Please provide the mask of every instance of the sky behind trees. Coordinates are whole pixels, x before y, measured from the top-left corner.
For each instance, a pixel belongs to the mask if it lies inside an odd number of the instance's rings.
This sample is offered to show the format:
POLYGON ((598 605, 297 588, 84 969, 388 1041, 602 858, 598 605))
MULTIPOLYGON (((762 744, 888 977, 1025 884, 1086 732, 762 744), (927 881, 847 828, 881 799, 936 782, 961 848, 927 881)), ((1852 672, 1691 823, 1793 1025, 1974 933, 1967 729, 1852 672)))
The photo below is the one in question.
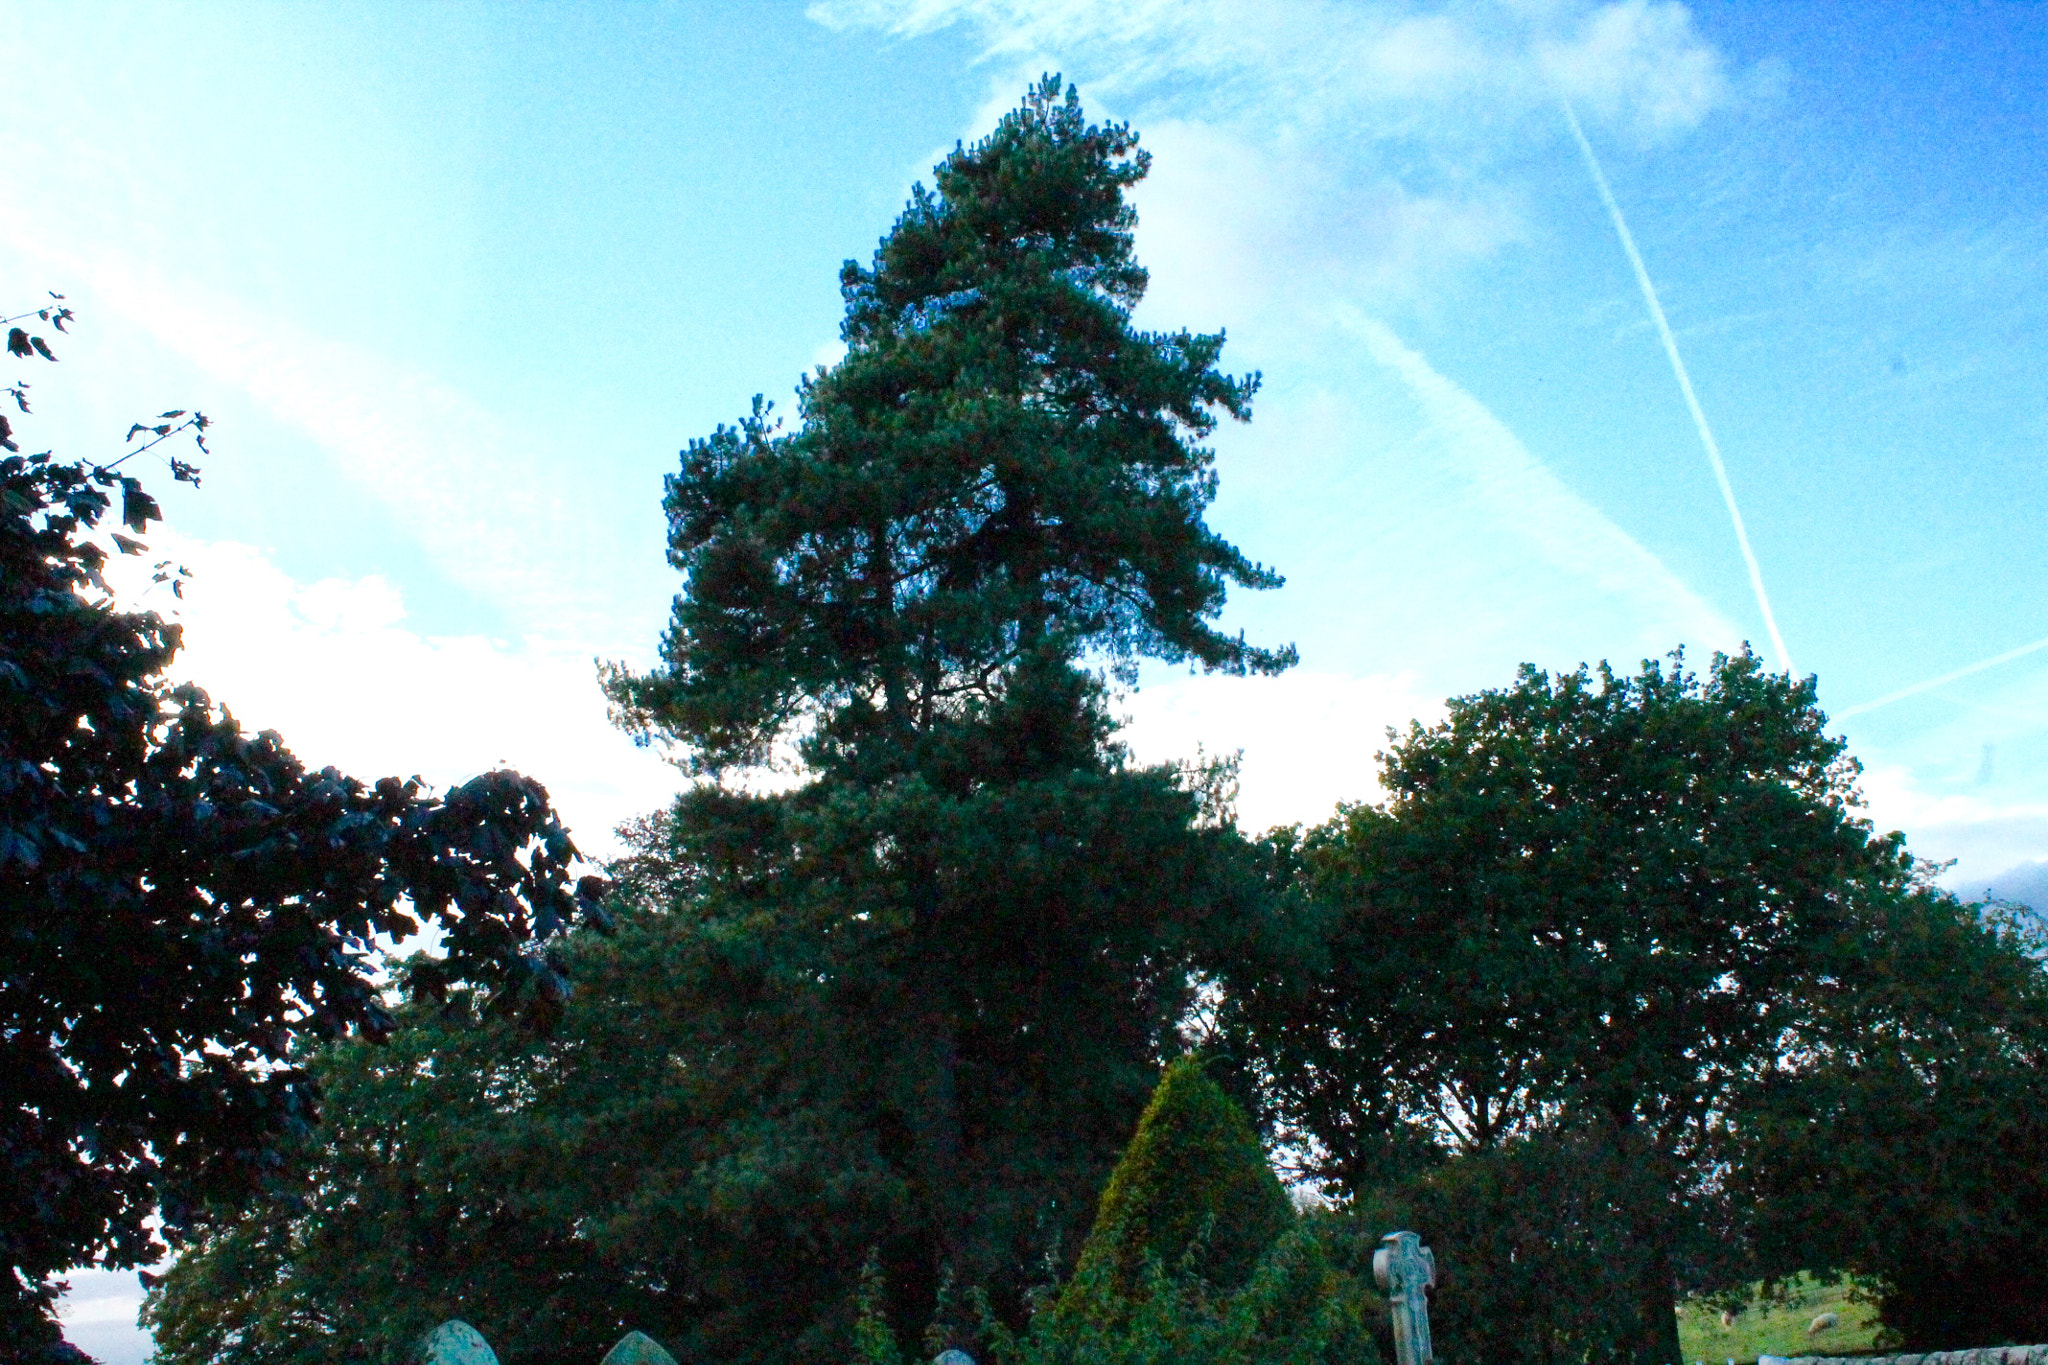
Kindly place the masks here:
POLYGON ((1787 651, 1866 764, 1874 815, 1971 891, 2048 852, 2048 649, 1876 706, 1897 692, 2048 638, 2041 527, 2048 502, 2047 18, 2038 6, 1634 4, 916 4, 13 7, 0 13, 0 45, 33 92, 15 106, 0 241, 12 313, 59 289, 80 313, 79 337, 33 374, 37 439, 76 459, 110 451, 136 416, 196 404, 220 420, 200 491, 155 478, 172 529, 156 542, 191 566, 185 668, 252 726, 279 728, 307 762, 457 781, 504 759, 548 783, 585 846, 674 791, 678 775, 607 728, 592 657, 649 664, 675 582, 663 560, 660 480, 682 445, 837 355, 838 263, 868 256, 911 187, 956 140, 980 137, 1041 70, 1076 80, 1091 115, 1132 121, 1157 160, 1137 195, 1148 326, 1229 330, 1225 367, 1266 374, 1251 426, 1220 431, 1217 531, 1291 580, 1226 614, 1259 642, 1298 642, 1303 663, 1281 679, 1199 679, 1156 668, 1126 704, 1141 757, 1244 748, 1244 823, 1323 819, 1337 800, 1367 797, 1383 731, 1533 663, 1552 668, 1754 643, 1776 659, 1694 420, 1564 111, 1569 98, 1639 249, 1724 460, 1787 651))

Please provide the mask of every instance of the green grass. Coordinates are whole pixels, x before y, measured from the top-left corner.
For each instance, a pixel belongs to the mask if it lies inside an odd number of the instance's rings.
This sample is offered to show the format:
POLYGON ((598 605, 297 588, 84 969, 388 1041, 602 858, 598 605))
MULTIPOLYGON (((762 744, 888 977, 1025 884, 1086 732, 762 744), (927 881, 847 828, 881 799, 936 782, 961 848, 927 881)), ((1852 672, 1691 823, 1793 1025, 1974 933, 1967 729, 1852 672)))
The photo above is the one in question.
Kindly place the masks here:
POLYGON ((1679 1306, 1679 1335, 1685 1361, 1721 1365, 1726 1361, 1753 1362, 1762 1354, 1785 1356, 1838 1356, 1870 1353, 1878 1331, 1875 1305, 1851 1301, 1847 1278, 1822 1281, 1803 1275, 1788 1285, 1785 1303, 1752 1302, 1729 1327, 1723 1327, 1719 1311, 1699 1302, 1679 1306), (1840 1314, 1840 1326, 1808 1336, 1806 1329, 1817 1315, 1830 1311, 1840 1314))

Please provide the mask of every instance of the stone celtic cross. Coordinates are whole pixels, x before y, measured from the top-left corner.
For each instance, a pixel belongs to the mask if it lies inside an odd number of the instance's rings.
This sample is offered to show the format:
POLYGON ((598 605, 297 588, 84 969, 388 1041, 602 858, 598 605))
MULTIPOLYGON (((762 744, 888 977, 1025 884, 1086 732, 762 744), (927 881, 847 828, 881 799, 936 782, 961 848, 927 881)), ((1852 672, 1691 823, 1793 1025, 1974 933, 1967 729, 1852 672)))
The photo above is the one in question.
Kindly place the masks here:
POLYGON ((1433 1254, 1412 1231, 1388 1234, 1372 1258, 1375 1281, 1388 1297, 1398 1365, 1434 1365, 1428 1320, 1427 1290, 1435 1285, 1435 1267, 1433 1254))

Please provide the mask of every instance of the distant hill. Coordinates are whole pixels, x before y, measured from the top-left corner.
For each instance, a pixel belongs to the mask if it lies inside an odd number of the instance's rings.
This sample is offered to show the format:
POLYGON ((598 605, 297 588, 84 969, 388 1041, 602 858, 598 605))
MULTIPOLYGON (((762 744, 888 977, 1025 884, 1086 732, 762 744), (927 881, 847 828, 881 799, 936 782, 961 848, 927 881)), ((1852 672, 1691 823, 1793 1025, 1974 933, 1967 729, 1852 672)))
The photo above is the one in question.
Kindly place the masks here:
POLYGON ((1993 877, 1986 888, 1959 888, 1968 900, 1985 891, 1990 897, 2023 904, 2038 912, 2048 913, 2048 860, 2021 863, 1993 877))

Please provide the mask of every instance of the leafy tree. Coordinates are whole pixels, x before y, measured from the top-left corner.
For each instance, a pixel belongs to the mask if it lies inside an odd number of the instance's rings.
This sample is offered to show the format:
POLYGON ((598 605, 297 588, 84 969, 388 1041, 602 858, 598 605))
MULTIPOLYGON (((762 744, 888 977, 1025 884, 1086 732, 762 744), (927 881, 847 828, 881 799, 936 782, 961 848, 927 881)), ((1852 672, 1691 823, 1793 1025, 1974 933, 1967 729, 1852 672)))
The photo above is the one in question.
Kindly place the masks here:
MULTIPOLYGON (((377 936, 407 937, 429 920, 440 928, 447 954, 431 976, 493 982, 503 1005, 553 1007, 564 983, 543 942, 594 906, 594 884, 571 885, 575 851, 539 784, 511 772, 489 773, 437 799, 414 780, 363 784, 332 769, 308 773, 273 733, 249 736, 196 686, 172 686, 163 676, 179 645, 179 629, 154 613, 120 610, 107 588, 101 532, 119 553, 136 554, 159 508, 137 479, 115 467, 21 455, 8 422, 0 425, 0 617, 0 1087, 0 1334, 22 1358, 56 1341, 53 1274, 77 1263, 136 1266, 162 1255, 147 1219, 158 1210, 174 1232, 201 1202, 240 1199, 278 1163, 277 1149, 316 1117, 316 1087, 291 1058, 295 1038, 389 1030, 372 956, 377 936)), ((200 414, 169 413, 130 432, 150 438, 138 450, 207 424, 200 414)), ((9 350, 54 359, 45 340, 32 336, 9 350)), ((197 468, 174 459, 174 477, 197 483, 197 468)), ((28 412, 26 384, 10 389, 18 413, 28 412)), ((69 310, 40 310, 61 327, 69 310)))
POLYGON ((1728 1163, 1732 1199, 1746 1209, 1753 1273, 1781 1280, 1806 1267, 1850 1270, 1878 1300, 1885 1339, 1898 1349, 1919 1351, 2034 1342, 2048 1339, 2048 1271, 2035 1251, 2048 1209, 2048 1120, 2043 1111, 2043 1077, 2048 1074, 2048 987, 2040 922, 2011 908, 1970 906, 1927 887, 1870 924, 1854 945, 1861 990, 1837 992, 1800 1032, 1736 1116, 1728 1163))
POLYGON ((1438 1285, 1431 1295, 1431 1335, 1437 1359, 1454 1365, 1505 1360, 1547 1365, 1626 1361, 1638 1334, 1641 1252, 1631 1241, 1630 1216, 1639 1202, 1660 1197, 1652 1171, 1620 1157, 1597 1127, 1543 1130, 1510 1138, 1489 1149, 1461 1154, 1361 1191, 1344 1211, 1357 1228, 1356 1249, 1365 1253, 1388 1229, 1422 1229, 1436 1257, 1438 1285))
MULTIPOLYGON (((579 985, 560 1024, 546 1035, 486 1015, 475 992, 453 991, 444 1004, 422 996, 401 1005, 390 1040, 343 1039, 305 1059, 327 1105, 327 1117, 290 1152, 288 1169, 255 1205, 206 1222, 145 1303, 145 1316, 165 1365, 410 1365, 417 1341, 437 1324, 457 1315, 481 1328, 503 1360, 587 1365, 629 1329, 661 1330, 666 1319, 647 1264, 591 1228, 590 1181, 576 1167, 658 1157, 659 1151, 574 1137, 605 1112, 593 1101, 609 1068, 589 1053, 593 1046, 626 1041, 589 1028, 591 1015, 615 1011, 618 1003, 588 944, 564 949, 579 985)), ((627 1053, 619 1079, 628 1086, 644 1072, 627 1053)))
POLYGON ((1453 700, 1443 724, 1412 727, 1384 756, 1385 805, 1352 807, 1306 839, 1295 856, 1302 888, 1335 918, 1328 968, 1310 979, 1243 981, 1232 999, 1280 1115, 1325 1154, 1325 1174, 1357 1193, 1455 1153, 1492 1153, 1523 1137, 1563 1131, 1633 1177, 1614 1244, 1632 1249, 1635 1281, 1627 1354, 1650 1365, 1678 1358, 1673 1301, 1679 1278, 1706 1276, 1717 1246, 1709 1204, 1716 1147, 1728 1110, 1838 982, 1855 981, 1852 945, 1872 914, 1907 894, 1915 871, 1899 836, 1876 837, 1854 810, 1856 767, 1815 706, 1813 685, 1770 674, 1748 653, 1716 659, 1705 677, 1651 663, 1635 678, 1524 669, 1514 686, 1453 700))

